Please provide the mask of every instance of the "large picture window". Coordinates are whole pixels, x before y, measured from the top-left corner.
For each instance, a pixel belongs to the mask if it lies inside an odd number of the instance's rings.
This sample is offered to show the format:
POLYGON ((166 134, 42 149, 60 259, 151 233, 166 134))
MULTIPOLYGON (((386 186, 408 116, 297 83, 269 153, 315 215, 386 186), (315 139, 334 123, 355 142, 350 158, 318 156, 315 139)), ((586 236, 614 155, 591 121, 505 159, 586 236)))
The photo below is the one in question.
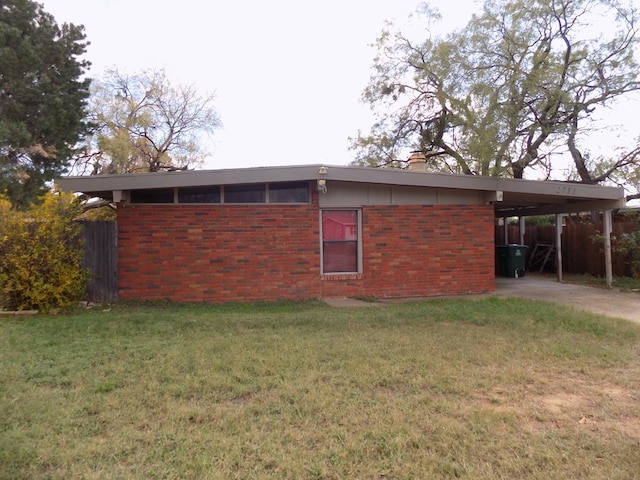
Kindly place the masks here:
POLYGON ((358 272, 359 247, 358 249, 359 238, 358 210, 322 210, 322 273, 353 273, 358 272))

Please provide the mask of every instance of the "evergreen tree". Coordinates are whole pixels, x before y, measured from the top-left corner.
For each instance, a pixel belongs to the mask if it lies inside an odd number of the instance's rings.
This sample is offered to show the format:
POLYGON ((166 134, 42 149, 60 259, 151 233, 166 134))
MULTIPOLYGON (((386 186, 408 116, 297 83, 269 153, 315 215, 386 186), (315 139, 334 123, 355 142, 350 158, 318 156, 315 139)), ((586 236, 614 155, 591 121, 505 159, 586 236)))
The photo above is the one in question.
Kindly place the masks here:
POLYGON ((59 26, 52 15, 43 10, 43 6, 30 0, 0 0, 0 193, 5 192, 15 207, 25 208, 46 189, 46 183, 65 172, 73 153, 74 146, 83 138, 88 126, 86 120, 86 104, 89 93, 89 79, 82 77, 90 64, 78 57, 84 54, 87 46, 83 27, 65 23, 59 26))

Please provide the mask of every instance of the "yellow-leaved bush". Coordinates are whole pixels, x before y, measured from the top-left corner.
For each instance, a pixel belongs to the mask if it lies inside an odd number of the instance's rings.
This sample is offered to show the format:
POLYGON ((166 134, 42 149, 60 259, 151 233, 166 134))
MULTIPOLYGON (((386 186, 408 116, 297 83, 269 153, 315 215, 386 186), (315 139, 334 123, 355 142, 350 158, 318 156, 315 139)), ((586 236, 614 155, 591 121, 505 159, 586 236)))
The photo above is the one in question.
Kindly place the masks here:
POLYGON ((0 306, 8 310, 37 310, 44 312, 73 305, 82 298, 86 290, 87 272, 82 267, 83 247, 80 234, 81 225, 75 219, 80 212, 80 204, 72 194, 56 193, 47 193, 40 204, 34 205, 27 211, 13 210, 8 200, 0 199, 0 306))

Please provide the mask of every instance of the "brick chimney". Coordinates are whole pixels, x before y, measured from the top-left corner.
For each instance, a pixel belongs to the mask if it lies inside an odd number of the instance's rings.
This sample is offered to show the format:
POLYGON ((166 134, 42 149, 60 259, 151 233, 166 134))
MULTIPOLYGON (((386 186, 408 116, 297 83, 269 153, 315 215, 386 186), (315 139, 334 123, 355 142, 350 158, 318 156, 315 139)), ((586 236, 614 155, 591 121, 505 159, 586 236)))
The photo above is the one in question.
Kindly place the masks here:
POLYGON ((411 153, 408 161, 409 165, 408 169, 411 171, 415 171, 426 172, 426 159, 423 153, 419 151, 415 151, 411 153))

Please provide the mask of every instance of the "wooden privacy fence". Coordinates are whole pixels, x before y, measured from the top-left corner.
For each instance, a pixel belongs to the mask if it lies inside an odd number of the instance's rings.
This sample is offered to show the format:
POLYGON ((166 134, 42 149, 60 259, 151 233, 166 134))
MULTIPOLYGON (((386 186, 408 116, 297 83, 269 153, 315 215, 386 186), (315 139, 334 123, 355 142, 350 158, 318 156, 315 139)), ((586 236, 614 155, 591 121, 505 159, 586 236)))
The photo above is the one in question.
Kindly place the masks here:
MULTIPOLYGON (((575 219, 568 217, 562 232, 562 265, 564 273, 587 274, 601 277, 605 276, 604 249, 603 242, 593 240, 598 234, 603 232, 603 225, 575 219)), ((556 227, 552 225, 548 226, 540 226, 532 225, 525 228, 524 242, 529 248, 528 253, 530 254, 537 243, 555 243, 555 237, 556 227)), ((624 233, 628 233, 640 230, 640 221, 622 221, 614 217, 612 237, 619 237, 624 233)), ((508 241, 504 241, 504 226, 496 226, 495 236, 497 245, 508 243, 519 243, 519 227, 515 225, 508 225, 508 241)), ((631 273, 622 254, 616 252, 614 247, 612 254, 613 276, 630 276, 631 273)), ((551 264, 555 266, 555 254, 551 264)))
POLYGON ((117 223, 113 221, 82 221, 83 230, 84 251, 83 267, 90 270, 90 278, 88 283, 86 300, 99 303, 107 303, 116 301, 118 297, 117 262, 117 223))

